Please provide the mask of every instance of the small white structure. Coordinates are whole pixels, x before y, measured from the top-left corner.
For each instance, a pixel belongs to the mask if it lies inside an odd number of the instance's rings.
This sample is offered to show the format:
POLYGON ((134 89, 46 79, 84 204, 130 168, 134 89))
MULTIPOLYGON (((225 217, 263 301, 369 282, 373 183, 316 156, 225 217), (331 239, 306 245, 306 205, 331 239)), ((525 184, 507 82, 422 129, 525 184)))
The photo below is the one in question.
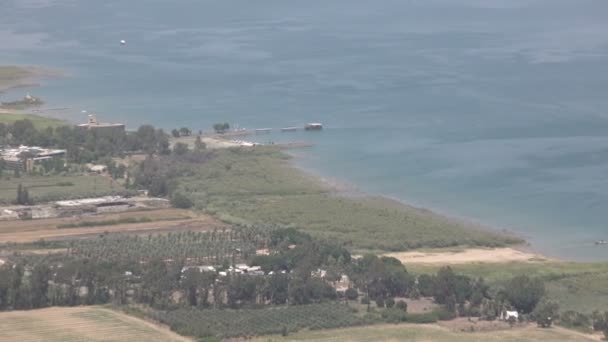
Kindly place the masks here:
POLYGON ((517 311, 510 311, 506 310, 502 312, 500 316, 500 320, 507 321, 508 321, 512 318, 516 320, 514 321, 518 321, 519 317, 519 315, 517 311))
POLYGON ((201 273, 206 272, 216 272, 216 270, 214 266, 202 265, 200 266, 186 266, 182 268, 181 272, 184 273, 190 269, 199 269, 197 270, 201 273))
POLYGON ((85 165, 88 170, 88 171, 98 173, 105 173, 107 170, 107 166, 105 165, 97 164, 93 164, 89 163, 85 165))
POLYGON ((122 45, 126 45, 126 40, 120 40, 120 44, 122 45))

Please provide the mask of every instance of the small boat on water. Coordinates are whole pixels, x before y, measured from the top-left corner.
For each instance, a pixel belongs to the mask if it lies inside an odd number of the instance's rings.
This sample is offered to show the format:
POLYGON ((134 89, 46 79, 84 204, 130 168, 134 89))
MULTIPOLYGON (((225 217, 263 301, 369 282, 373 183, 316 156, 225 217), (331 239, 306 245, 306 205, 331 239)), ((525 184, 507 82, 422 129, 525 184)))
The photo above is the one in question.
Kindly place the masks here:
POLYGON ((606 240, 599 240, 595 242, 595 245, 608 245, 608 241, 606 240))
POLYGON ((281 128, 281 132, 293 132, 297 131, 298 128, 296 127, 284 127, 286 128, 281 128))
POLYGON ((272 129, 270 128, 263 128, 259 129, 255 129, 255 133, 258 134, 268 134, 270 133, 272 129))
POLYGON ((320 123, 309 123, 305 125, 305 130, 321 130, 323 129, 323 125, 320 123))

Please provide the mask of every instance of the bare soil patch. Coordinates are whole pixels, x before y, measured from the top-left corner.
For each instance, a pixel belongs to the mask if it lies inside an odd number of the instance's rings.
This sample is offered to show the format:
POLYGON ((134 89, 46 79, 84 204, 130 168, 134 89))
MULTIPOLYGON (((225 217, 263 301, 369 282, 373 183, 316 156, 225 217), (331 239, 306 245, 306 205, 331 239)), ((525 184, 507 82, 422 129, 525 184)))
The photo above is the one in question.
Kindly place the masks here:
POLYGON ((504 263, 517 261, 518 262, 536 262, 549 261, 551 260, 541 255, 522 251, 512 248, 497 248, 491 249, 473 248, 460 251, 429 251, 431 252, 419 251, 388 253, 386 256, 394 257, 406 264, 418 263, 423 264, 443 264, 448 265, 455 264, 478 263, 504 263))
POLYGON ((105 232, 112 233, 148 233, 153 232, 157 233, 181 230, 205 231, 224 227, 224 224, 209 216, 182 209, 161 209, 152 210, 105 214, 93 216, 88 216, 19 221, 10 221, 0 222, 0 243, 13 242, 19 243, 32 242, 42 239, 49 240, 55 240, 71 238, 82 238, 97 235, 105 232), (86 227, 68 228, 58 228, 58 226, 69 224, 77 224, 84 221, 89 222, 101 222, 111 220, 118 220, 127 218, 137 219, 146 217, 151 222, 129 223, 86 227), (165 220, 172 217, 172 220, 165 220))

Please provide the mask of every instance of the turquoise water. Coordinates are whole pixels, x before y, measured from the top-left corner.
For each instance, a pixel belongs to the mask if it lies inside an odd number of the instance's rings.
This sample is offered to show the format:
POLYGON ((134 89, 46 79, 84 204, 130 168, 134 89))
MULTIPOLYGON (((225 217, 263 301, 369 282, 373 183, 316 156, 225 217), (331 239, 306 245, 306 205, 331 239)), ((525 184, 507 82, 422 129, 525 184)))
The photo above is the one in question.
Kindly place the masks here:
MULTIPOLYGON (((407 0, 352 1, 342 0, 284 1, 207 1, 203 0, 157 1, 2 0, 0 8, 0 62, 50 66, 65 70, 68 77, 47 81, 33 92, 47 100, 49 107, 70 107, 69 111, 56 113, 75 121, 83 121, 81 110, 94 112, 107 121, 124 121, 132 128, 145 121, 168 129, 184 125, 206 130, 216 121, 228 121, 241 127, 282 127, 320 121, 328 128, 318 133, 275 134, 261 139, 277 141, 304 140, 315 142, 315 147, 299 154, 301 164, 324 175, 356 184, 363 191, 391 196, 411 203, 519 233, 528 239, 535 249, 551 255, 575 259, 608 260, 608 248, 594 246, 593 241, 608 238, 608 19, 608 2, 601 0, 407 0)), ((21 89, 4 96, 20 95, 21 89)))

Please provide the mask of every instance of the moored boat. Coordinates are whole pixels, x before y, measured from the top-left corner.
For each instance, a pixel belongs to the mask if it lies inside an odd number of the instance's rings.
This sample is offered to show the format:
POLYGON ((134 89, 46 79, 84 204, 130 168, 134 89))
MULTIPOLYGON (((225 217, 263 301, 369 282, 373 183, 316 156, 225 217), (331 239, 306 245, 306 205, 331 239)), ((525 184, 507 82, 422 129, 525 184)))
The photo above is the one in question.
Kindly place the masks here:
POLYGON ((309 123, 305 125, 305 130, 321 130, 323 129, 323 125, 320 123, 309 123))

